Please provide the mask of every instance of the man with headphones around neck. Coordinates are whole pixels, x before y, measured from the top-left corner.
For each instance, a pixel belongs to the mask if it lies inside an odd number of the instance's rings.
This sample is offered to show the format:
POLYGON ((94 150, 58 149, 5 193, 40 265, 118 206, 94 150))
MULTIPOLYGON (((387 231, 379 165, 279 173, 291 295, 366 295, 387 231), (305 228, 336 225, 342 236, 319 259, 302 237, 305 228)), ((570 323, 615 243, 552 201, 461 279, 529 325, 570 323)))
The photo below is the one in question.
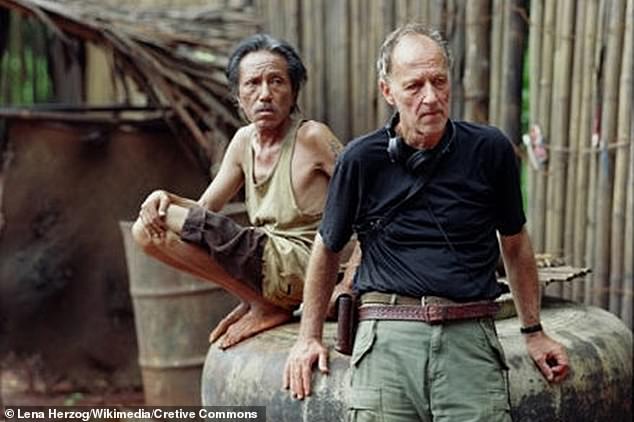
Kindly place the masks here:
POLYGON ((348 414, 351 421, 510 421, 506 361, 492 321, 497 308, 494 300, 504 291, 494 272, 501 249, 529 355, 548 382, 561 382, 569 370, 566 348, 545 334, 540 323, 540 297, 534 253, 526 230, 516 162, 512 144, 497 128, 449 120, 450 55, 440 33, 412 23, 389 34, 382 46, 378 62, 380 91, 396 112, 386 127, 350 142, 339 157, 330 185, 324 216, 311 254, 304 292, 304 307, 299 337, 288 358, 284 373, 284 384, 298 400, 311 394, 312 366, 316 364, 321 372, 328 373, 328 352, 322 341, 324 317, 336 276, 339 251, 356 231, 363 252, 354 280, 354 290, 360 295, 359 322, 352 354, 348 414))

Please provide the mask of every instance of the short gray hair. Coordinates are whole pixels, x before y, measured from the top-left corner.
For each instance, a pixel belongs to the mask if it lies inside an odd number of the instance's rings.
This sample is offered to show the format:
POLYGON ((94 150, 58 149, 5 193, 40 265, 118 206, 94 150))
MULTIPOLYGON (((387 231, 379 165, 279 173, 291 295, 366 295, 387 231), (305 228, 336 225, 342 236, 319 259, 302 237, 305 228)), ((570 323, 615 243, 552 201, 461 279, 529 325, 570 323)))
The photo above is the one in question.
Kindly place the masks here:
POLYGON ((391 70, 392 64, 392 55, 395 48, 402 38, 410 34, 419 34, 428 37, 438 45, 443 53, 448 71, 452 67, 453 59, 448 47, 448 43, 438 30, 419 23, 410 23, 396 29, 386 37, 380 49, 377 64, 378 79, 386 80, 391 70))

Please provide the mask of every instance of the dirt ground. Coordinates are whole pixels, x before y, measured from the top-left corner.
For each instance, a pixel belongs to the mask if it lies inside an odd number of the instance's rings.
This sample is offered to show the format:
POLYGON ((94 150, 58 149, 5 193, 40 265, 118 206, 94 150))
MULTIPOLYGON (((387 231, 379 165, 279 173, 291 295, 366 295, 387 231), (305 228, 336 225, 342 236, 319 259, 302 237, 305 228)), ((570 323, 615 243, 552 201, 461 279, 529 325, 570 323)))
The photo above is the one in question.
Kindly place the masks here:
POLYGON ((4 359, 0 368, 0 406, 115 406, 144 406, 143 390, 139 387, 122 388, 111 385, 104 381, 99 388, 89 391, 66 380, 55 380, 47 379, 39 368, 36 361, 18 361, 10 357, 4 359))

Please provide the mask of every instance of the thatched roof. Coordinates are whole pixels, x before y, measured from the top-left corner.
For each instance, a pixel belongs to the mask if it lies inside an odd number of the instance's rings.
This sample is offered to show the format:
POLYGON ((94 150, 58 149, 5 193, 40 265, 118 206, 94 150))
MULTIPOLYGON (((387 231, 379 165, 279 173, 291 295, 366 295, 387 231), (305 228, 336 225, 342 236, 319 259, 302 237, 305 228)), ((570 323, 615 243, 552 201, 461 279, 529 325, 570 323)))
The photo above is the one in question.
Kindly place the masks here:
POLYGON ((229 94, 224 71, 228 54, 238 40, 257 31, 258 27, 252 10, 201 7, 146 9, 114 7, 96 0, 0 0, 0 6, 30 14, 39 19, 64 41, 70 42, 74 39, 91 42, 112 51, 114 62, 113 70, 117 77, 130 76, 147 96, 149 104, 159 107, 168 106, 179 118, 208 158, 213 159, 213 152, 219 145, 224 145, 235 130, 241 124, 229 94))

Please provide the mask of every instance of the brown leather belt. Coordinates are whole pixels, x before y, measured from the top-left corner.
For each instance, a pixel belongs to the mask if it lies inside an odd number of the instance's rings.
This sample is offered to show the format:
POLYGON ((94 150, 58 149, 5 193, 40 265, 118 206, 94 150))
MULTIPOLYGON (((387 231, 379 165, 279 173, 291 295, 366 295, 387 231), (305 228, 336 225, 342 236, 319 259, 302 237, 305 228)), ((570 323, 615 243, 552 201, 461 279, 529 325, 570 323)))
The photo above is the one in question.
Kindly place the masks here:
POLYGON ((455 302, 445 298, 432 296, 428 296, 418 299, 411 297, 393 294, 387 294, 375 292, 365 293, 361 298, 361 305, 359 309, 359 320, 395 320, 420 321, 432 324, 453 320, 473 319, 493 316, 499 311, 499 305, 493 301, 455 302))

